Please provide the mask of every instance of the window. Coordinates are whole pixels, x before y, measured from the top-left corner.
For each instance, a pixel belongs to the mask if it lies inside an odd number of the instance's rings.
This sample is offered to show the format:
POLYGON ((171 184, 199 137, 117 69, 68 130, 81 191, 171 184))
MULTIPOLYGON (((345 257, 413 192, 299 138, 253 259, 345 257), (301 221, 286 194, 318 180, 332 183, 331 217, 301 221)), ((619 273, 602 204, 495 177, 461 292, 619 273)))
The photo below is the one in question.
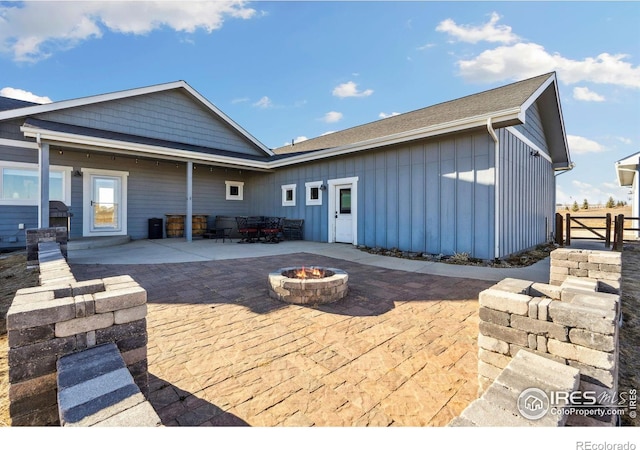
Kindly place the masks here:
MULTIPOLYGON (((0 204, 5 205, 15 205, 26 206, 37 205, 39 200, 39 170, 37 164, 9 162, 7 161, 0 161, 0 204)), ((61 201, 70 206, 71 176, 72 167, 50 166, 49 181, 49 199, 61 201)))
POLYGON ((234 181, 225 181, 226 189, 226 200, 243 200, 243 190, 244 182, 234 181))
POLYGON ((322 189, 323 181, 315 181, 313 182, 309 182, 305 183, 306 191, 306 205, 310 206, 313 205, 322 205, 322 189))
POLYGON ((281 186, 282 190, 282 206, 296 206, 296 184, 290 184, 281 186))

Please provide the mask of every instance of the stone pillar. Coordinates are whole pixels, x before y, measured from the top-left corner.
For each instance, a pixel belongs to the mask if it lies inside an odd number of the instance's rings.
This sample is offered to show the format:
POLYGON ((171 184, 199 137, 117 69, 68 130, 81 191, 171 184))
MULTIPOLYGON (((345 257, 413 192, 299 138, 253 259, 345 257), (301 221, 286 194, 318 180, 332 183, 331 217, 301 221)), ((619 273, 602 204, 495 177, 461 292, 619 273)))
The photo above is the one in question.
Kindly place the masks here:
POLYGON ((60 357, 104 343, 115 343, 135 382, 146 397, 148 393, 146 306, 146 291, 128 275, 77 282, 70 271, 69 267, 59 251, 56 256, 51 248, 52 242, 40 249, 39 259, 41 286, 18 290, 6 317, 7 323, 9 350, 9 408, 12 426, 34 426, 57 425, 59 421, 56 393, 57 383, 56 363, 60 357))

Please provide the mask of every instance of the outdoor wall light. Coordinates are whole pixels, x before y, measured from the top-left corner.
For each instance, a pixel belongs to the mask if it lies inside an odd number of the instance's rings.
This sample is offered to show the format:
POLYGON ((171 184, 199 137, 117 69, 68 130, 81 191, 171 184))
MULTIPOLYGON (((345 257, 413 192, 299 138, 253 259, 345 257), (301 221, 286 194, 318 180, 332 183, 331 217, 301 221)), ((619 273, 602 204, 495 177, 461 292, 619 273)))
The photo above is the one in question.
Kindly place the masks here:
POLYGON ((321 184, 319 187, 319 188, 321 191, 325 191, 327 188, 328 187, 324 184, 321 184))
POLYGON ((530 153, 531 156, 535 157, 539 157, 540 155, 539 151, 537 150, 532 150, 530 153))

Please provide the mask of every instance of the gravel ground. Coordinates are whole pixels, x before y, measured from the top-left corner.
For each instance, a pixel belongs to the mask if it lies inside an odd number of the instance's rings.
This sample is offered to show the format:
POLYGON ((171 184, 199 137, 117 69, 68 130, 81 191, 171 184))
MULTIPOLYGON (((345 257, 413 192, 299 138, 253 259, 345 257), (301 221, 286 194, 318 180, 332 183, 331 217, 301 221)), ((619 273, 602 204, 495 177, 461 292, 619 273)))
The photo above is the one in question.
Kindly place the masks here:
MULTIPOLYGON (((640 243, 630 245, 626 245, 623 251, 622 278, 622 301, 623 324, 620 331, 620 353, 619 392, 629 392, 633 390, 640 391, 640 279, 637 275, 640 271, 640 243)), ((622 416, 622 426, 640 426, 640 419, 637 415, 638 411, 636 411, 636 417, 631 417, 632 413, 622 416)))
POLYGON ((26 270, 26 252, 14 252, 6 254, 0 254, 0 427, 9 425, 8 378, 8 345, 6 333, 6 323, 5 321, 6 313, 10 306, 16 291, 21 288, 35 286, 38 282, 38 270, 26 270))

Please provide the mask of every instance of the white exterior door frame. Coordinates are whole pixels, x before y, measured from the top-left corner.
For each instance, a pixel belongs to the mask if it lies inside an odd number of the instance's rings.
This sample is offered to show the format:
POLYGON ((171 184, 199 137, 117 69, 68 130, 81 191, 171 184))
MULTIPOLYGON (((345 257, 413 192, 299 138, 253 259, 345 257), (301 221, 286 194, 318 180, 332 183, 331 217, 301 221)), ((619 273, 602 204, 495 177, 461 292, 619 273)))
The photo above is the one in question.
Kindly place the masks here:
POLYGON ((82 168, 83 180, 83 237, 96 236, 108 236, 127 235, 127 183, 129 172, 97 169, 92 169, 82 168), (97 177, 102 177, 114 179, 118 181, 117 197, 114 201, 118 206, 118 213, 117 215, 118 225, 112 228, 106 228, 102 230, 96 230, 92 222, 93 215, 92 212, 94 198, 93 185, 93 180, 97 177))
POLYGON ((352 244, 357 246, 357 230, 358 226, 357 217, 358 206, 357 199, 358 198, 357 193, 358 177, 349 177, 345 178, 331 179, 327 181, 328 185, 328 242, 331 243, 336 242, 336 213, 338 205, 336 205, 336 195, 338 186, 351 185, 351 205, 352 227, 352 244))

